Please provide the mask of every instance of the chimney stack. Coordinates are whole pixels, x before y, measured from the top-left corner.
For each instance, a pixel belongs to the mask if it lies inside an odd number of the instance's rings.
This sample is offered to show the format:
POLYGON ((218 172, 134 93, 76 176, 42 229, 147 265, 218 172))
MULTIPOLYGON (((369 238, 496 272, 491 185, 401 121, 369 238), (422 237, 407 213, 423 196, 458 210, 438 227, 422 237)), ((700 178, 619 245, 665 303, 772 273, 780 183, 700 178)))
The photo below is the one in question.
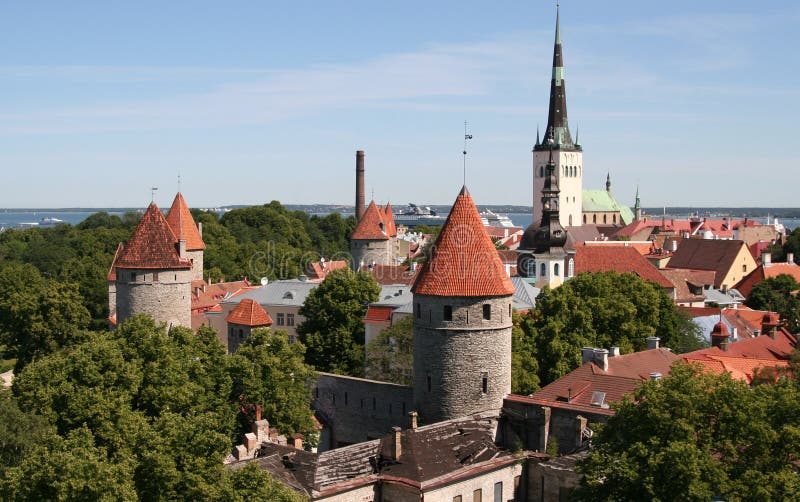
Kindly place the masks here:
POLYGON ((392 431, 389 435, 382 443, 382 452, 381 454, 384 459, 394 462, 398 462, 401 458, 402 452, 401 440, 402 436, 402 429, 396 426, 392 427, 392 431))
POLYGON ((794 264, 794 253, 787 253, 786 258, 787 265, 788 264, 794 264))
POLYGON ((762 263, 764 268, 771 266, 771 253, 769 252, 762 252, 761 259, 762 257, 762 263))
POLYGON ((608 361, 608 350, 604 349, 594 349, 593 353, 594 357, 594 361, 602 370, 607 371, 609 366, 608 361))
POLYGON ((594 349, 591 347, 584 347, 581 349, 582 355, 582 364, 584 364, 588 362, 593 360, 594 354, 594 349))
POLYGON ((355 214, 357 221, 360 221, 365 211, 365 198, 364 175, 365 168, 364 165, 364 151, 359 149, 356 153, 356 191, 355 210, 355 214))
POLYGON ((647 350, 649 350, 658 349, 660 345, 660 338, 658 337, 647 337, 646 340, 647 346, 647 350))
POLYGON ((418 412, 416 411, 411 411, 409 414, 411 418, 411 429, 413 430, 417 429, 418 425, 418 412))

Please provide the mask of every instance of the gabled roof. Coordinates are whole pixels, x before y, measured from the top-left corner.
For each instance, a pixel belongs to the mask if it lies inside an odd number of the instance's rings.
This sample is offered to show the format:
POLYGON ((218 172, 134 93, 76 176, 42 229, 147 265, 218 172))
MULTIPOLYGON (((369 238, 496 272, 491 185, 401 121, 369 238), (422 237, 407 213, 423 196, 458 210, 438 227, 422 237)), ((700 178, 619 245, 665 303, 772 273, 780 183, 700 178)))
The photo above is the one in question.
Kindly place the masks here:
POLYGON ((593 361, 588 362, 528 397, 512 395, 506 398, 510 400, 586 411, 592 413, 612 415, 612 410, 592 404, 594 392, 605 392, 604 403, 608 404, 621 401, 623 396, 633 391, 639 383, 650 378, 650 374, 656 372, 666 376, 671 366, 679 358, 668 349, 660 348, 608 358, 608 369, 604 370, 593 361))
POLYGON ((514 288, 505 270, 492 241, 486 232, 477 209, 471 196, 464 185, 458 196, 430 252, 430 256, 423 265, 412 287, 413 293, 426 295, 473 297, 480 296, 505 296, 514 294, 514 288))
POLYGON ((377 206, 374 201, 371 201, 350 237, 351 239, 360 240, 388 240, 390 237, 383 214, 383 210, 377 206))
POLYGON ((392 312, 396 309, 394 307, 390 307, 376 306, 370 305, 372 306, 368 306, 367 311, 364 318, 364 322, 386 322, 390 321, 392 312))
POLYGON ((193 313, 200 313, 209 310, 218 305, 223 301, 248 291, 254 289, 247 280, 224 282, 209 284, 203 279, 191 281, 191 308, 193 313))
POLYGON ((226 322, 230 324, 235 324, 253 327, 268 326, 273 324, 273 321, 267 312, 255 301, 251 299, 244 299, 236 306, 226 318, 226 322))
POLYGON ((116 260, 116 268, 147 269, 186 269, 191 268, 191 262, 179 256, 176 238, 169 225, 158 207, 155 203, 151 203, 116 260))
POLYGON ((186 250, 191 251, 201 250, 205 249, 205 245, 189 209, 181 193, 178 191, 166 218, 178 241, 179 240, 186 240, 186 250))
POLYGON ((309 280, 316 280, 320 281, 325 279, 325 278, 331 271, 342 268, 346 268, 349 266, 347 261, 343 260, 323 261, 321 261, 310 263, 307 272, 309 280))
POLYGON ((747 247, 743 241, 733 240, 707 239, 684 239, 668 263, 667 268, 683 268, 688 269, 711 270, 716 272, 714 287, 719 287, 725 275, 729 272, 741 250, 747 247))
POLYGON ((768 278, 773 278, 783 274, 793 277, 796 281, 800 282, 800 266, 794 263, 772 263, 766 266, 761 265, 739 282, 735 287, 744 296, 748 298, 755 285, 768 278))
POLYGON ((586 272, 600 272, 613 271, 619 273, 633 273, 643 279, 654 282, 668 289, 673 288, 673 284, 669 281, 633 247, 617 246, 595 246, 583 245, 576 248, 575 257, 575 274, 586 272))
POLYGON ((410 267, 403 265, 393 265, 376 264, 368 266, 363 266, 361 270, 369 272, 380 285, 404 284, 408 285, 412 284, 419 269, 413 272, 411 271, 410 267))
POLYGON ((582 192, 582 212, 619 212, 622 220, 618 223, 624 225, 634 221, 634 215, 630 208, 624 205, 618 203, 611 193, 606 190, 592 190, 584 189, 582 192))
POLYGON ((707 284, 709 285, 713 284, 714 278, 714 271, 683 269, 664 269, 659 271, 664 277, 672 283, 676 291, 675 301, 703 301, 705 297, 702 293, 698 295, 693 294, 690 290, 690 286, 701 287, 707 284))

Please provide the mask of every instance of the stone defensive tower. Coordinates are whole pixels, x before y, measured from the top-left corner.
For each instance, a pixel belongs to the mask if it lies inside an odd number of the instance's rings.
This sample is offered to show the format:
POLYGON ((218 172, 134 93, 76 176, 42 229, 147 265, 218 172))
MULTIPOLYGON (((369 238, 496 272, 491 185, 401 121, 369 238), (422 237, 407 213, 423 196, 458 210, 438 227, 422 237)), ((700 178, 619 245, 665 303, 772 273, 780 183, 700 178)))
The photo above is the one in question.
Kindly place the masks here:
POLYGON ((178 240, 185 240, 187 256, 192 265, 192 280, 203 280, 203 257, 205 245, 202 239, 202 227, 195 224, 195 222, 187 205, 181 193, 178 191, 166 218, 169 225, 178 240))
POLYGON ((191 327, 191 309, 190 286, 192 278, 192 265, 186 250, 186 241, 177 238, 156 203, 151 203, 128 241, 123 246, 111 267, 115 273, 117 322, 124 322, 128 317, 139 314, 148 314, 158 323, 166 323, 168 328, 175 326, 191 327))
POLYGON ((577 137, 573 141, 568 123, 565 88, 564 71, 559 15, 557 11, 548 120, 543 140, 540 141, 538 131, 533 153, 533 221, 541 220, 542 216, 538 211, 546 176, 546 166, 549 160, 554 161, 556 178, 561 190, 559 203, 560 209, 560 222, 562 226, 580 226, 582 222, 583 205, 582 160, 582 149, 577 137))
POLYGON ((384 265, 395 264, 395 239, 397 231, 394 219, 391 210, 391 206, 387 204, 386 208, 378 207, 373 199, 364 212, 350 238, 350 248, 352 260, 351 267, 356 271, 360 270, 362 266, 369 266, 374 263, 384 265))
POLYGON ((414 374, 413 391, 415 407, 422 422, 431 423, 489 410, 501 410, 505 396, 511 392, 511 342, 513 285, 505 272, 494 245, 483 226, 477 209, 465 186, 459 194, 435 243, 412 288, 414 295, 413 316, 414 322, 413 335, 414 374))

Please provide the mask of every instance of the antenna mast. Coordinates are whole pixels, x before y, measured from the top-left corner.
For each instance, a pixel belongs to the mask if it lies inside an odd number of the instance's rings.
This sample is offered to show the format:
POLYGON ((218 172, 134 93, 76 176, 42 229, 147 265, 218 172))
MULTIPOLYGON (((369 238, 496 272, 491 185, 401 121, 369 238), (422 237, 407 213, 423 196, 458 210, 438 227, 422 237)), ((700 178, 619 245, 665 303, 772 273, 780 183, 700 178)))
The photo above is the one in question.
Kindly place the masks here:
POLYGON ((467 141, 473 139, 473 136, 467 132, 467 126, 468 124, 466 120, 464 122, 464 138, 463 161, 463 185, 466 185, 466 168, 467 146, 467 141))

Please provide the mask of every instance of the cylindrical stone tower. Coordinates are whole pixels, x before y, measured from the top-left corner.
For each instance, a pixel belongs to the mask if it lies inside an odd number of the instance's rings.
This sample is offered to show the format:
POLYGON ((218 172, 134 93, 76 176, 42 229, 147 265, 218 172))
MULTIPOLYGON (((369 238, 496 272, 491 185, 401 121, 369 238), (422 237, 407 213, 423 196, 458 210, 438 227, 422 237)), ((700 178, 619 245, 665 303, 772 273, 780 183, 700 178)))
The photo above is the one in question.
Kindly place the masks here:
POLYGON ((119 253, 114 263, 116 288, 117 321, 121 323, 131 316, 139 314, 148 314, 158 323, 165 323, 168 328, 175 326, 191 327, 191 305, 190 286, 192 278, 192 264, 187 257, 185 240, 178 240, 158 207, 155 203, 151 203, 130 238, 119 253))
MULTIPOLYGON (((350 237, 351 263, 353 270, 358 271, 363 263, 366 267, 372 263, 384 265, 393 264, 392 245, 392 231, 394 227, 394 220, 388 221, 385 215, 384 210, 371 201, 350 237)), ((393 234, 396 235, 396 228, 393 234)))
POLYGON ((414 403, 422 422, 431 423, 485 411, 500 411, 504 397, 511 392, 511 339, 513 286, 485 229, 472 199, 464 186, 412 288, 414 295, 413 315, 414 321, 414 403))

